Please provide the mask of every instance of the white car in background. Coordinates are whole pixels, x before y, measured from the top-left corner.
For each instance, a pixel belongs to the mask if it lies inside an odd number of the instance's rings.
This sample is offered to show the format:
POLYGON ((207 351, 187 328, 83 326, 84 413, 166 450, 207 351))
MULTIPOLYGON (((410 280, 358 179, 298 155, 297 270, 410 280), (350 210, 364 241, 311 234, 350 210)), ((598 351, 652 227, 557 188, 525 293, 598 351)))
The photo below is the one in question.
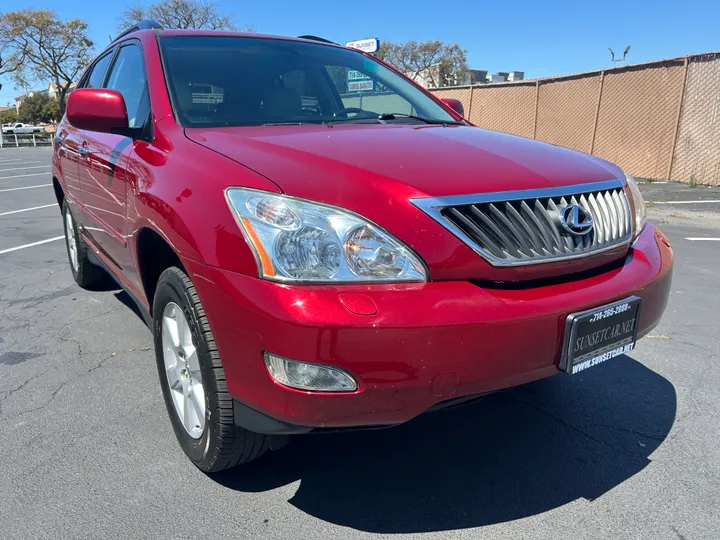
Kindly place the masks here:
POLYGON ((19 123, 15 123, 7 126, 2 127, 2 134, 23 134, 40 133, 44 132, 44 127, 35 126, 28 124, 19 123))

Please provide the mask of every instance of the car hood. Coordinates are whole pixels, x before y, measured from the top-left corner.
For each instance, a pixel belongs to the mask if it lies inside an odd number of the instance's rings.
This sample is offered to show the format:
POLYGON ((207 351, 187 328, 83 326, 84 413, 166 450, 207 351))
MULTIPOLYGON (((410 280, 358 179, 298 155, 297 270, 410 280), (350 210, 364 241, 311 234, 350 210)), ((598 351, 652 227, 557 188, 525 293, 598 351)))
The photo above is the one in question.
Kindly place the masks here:
POLYGON ((527 139, 467 126, 449 126, 393 124, 339 124, 331 127, 323 125, 271 126, 232 128, 186 129, 189 138, 250 168, 275 182, 283 191, 301 196, 310 196, 305 191, 320 187, 327 194, 355 181, 365 182, 384 181, 408 187, 412 196, 441 196, 561 186, 612 179, 622 175, 618 168, 593 156, 527 139))
MULTIPOLYGON (((427 264, 433 279, 521 280, 581 271, 607 262, 624 254, 626 247, 613 252, 556 264, 552 263, 514 268, 492 267, 468 246, 414 205, 411 200, 417 198, 484 193, 563 186, 608 180, 622 176, 620 169, 598 158, 531 140, 467 126, 388 124, 339 124, 331 127, 323 125, 268 126, 233 128, 194 128, 184 130, 189 139, 231 159, 272 181, 286 194, 337 206, 354 211, 386 229, 415 250, 427 264)), ((228 187, 239 184, 236 176, 212 177, 215 185, 228 187)))

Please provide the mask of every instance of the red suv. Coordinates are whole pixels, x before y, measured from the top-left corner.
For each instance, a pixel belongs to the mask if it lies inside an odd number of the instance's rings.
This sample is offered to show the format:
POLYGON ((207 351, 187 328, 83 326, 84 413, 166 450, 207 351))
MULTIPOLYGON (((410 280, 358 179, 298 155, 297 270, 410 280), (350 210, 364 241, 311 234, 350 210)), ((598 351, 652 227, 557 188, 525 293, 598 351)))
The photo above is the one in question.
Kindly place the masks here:
POLYGON ((632 349, 637 339, 658 324, 669 297, 673 252, 665 236, 645 219, 644 203, 633 178, 602 159, 551 145, 476 128, 462 119, 459 102, 439 100, 372 55, 321 40, 196 31, 163 30, 147 23, 118 38, 92 63, 69 98, 66 115, 59 128, 53 160, 54 188, 63 213, 71 271, 79 286, 90 286, 108 271, 136 301, 153 331, 160 382, 174 430, 184 451, 201 470, 217 471, 251 460, 295 433, 397 425, 423 413, 560 372, 577 373, 632 349))

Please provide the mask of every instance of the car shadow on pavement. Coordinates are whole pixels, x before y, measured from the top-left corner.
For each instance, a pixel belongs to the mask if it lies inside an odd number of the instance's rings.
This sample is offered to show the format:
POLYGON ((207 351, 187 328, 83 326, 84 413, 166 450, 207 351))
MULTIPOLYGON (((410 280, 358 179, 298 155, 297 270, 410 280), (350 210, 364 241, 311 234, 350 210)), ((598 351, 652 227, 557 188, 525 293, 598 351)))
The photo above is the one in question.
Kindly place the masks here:
POLYGON ((140 309, 135 301, 125 290, 121 289, 114 293, 117 300, 118 300, 131 310, 144 324, 147 324, 145 320, 140 309))
POLYGON ((504 522, 545 512, 581 498, 593 500, 643 470, 650 462, 649 457, 669 433, 676 415, 676 394, 671 382, 632 359, 624 356, 573 377, 561 375, 486 397, 473 405, 427 414, 397 428, 299 437, 281 451, 269 453, 254 463, 212 476, 216 481, 230 489, 246 492, 262 492, 301 481, 289 502, 306 513, 335 524, 375 533, 404 533, 460 529, 504 522))
POLYGON ((109 276, 106 277, 87 289, 93 292, 114 292, 114 295, 117 300, 128 308, 146 325, 146 322, 139 307, 133 298, 119 285, 109 276))

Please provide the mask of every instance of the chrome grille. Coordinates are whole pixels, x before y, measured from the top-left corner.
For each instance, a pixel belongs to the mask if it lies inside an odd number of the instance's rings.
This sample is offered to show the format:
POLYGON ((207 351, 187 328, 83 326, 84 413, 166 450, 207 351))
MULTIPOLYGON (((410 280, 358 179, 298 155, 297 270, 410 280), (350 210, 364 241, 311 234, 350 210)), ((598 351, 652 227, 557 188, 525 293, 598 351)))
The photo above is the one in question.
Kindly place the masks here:
POLYGON ((419 199, 411 200, 414 204, 424 210, 494 265, 519 265, 575 258, 602 251, 629 242, 632 236, 632 211, 620 179, 606 182, 555 188, 451 197, 419 199), (576 236, 569 233, 560 225, 560 212, 567 205, 578 205, 591 214, 594 226, 587 234, 576 236))

